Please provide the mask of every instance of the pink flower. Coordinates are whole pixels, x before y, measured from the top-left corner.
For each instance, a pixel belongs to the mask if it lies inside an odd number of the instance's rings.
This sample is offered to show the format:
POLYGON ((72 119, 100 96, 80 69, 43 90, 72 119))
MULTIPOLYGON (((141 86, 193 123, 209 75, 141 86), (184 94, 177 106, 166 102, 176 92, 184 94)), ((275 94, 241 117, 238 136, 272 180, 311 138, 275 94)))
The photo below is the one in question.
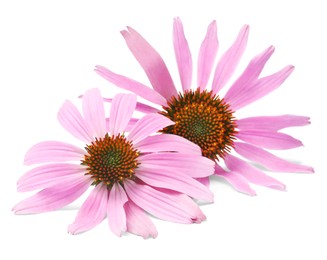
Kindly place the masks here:
POLYGON ((157 237, 157 230, 145 211, 161 219, 181 223, 201 222, 205 217, 197 205, 189 196, 206 201, 212 201, 213 195, 206 187, 195 179, 210 176, 214 170, 214 163, 201 155, 201 150, 198 146, 187 140, 178 136, 167 134, 151 135, 162 128, 174 124, 170 119, 158 114, 150 114, 146 115, 135 123, 128 134, 124 133, 135 109, 136 103, 136 94, 120 94, 115 97, 112 102, 109 121, 106 121, 103 100, 97 88, 86 92, 82 99, 83 116, 70 101, 65 101, 58 114, 58 120, 65 129, 85 144, 84 150, 71 144, 55 141, 47 141, 36 144, 27 153, 25 159, 25 165, 43 164, 25 173, 18 181, 18 191, 24 192, 42 189, 38 193, 18 203, 13 209, 18 214, 40 213, 59 209, 71 203, 83 194, 89 187, 93 188, 88 197, 81 207, 74 222, 69 226, 68 231, 73 234, 89 230, 97 225, 107 216, 111 231, 119 236, 126 231, 139 235, 145 238, 149 236, 157 237))
POLYGON ((215 174, 227 180, 237 190, 255 196, 255 192, 250 186, 248 182, 280 190, 285 190, 285 185, 243 160, 231 154, 232 150, 249 161, 259 164, 272 171, 289 172, 301 172, 312 173, 314 169, 308 166, 295 164, 277 157, 266 150, 281 150, 294 148, 303 145, 300 141, 286 134, 278 131, 287 127, 302 126, 310 123, 308 117, 292 115, 268 116, 262 116, 239 119, 235 118, 234 112, 270 93, 281 85, 291 73, 295 67, 289 65, 270 76, 260 77, 261 72, 274 51, 274 47, 271 46, 253 58, 244 71, 230 87, 223 99, 218 96, 219 91, 224 87, 233 74, 245 49, 249 31, 249 26, 245 25, 241 29, 234 43, 221 57, 216 66, 211 87, 207 85, 218 49, 217 29, 215 20, 210 24, 205 37, 200 48, 197 67, 197 81, 196 88, 192 89, 192 78, 193 62, 188 43, 185 37, 181 20, 178 18, 174 20, 173 33, 173 43, 183 92, 178 92, 167 68, 163 60, 157 52, 140 34, 130 27, 121 32, 129 48, 146 73, 153 89, 129 78, 116 74, 101 66, 96 66, 96 72, 107 80, 121 88, 129 90, 149 101, 162 106, 161 110, 139 104, 139 110, 146 112, 157 112, 172 120, 175 124, 164 128, 160 131, 182 136, 201 146, 203 155, 215 161, 215 174), (220 161, 224 161, 226 167, 219 166, 220 161))

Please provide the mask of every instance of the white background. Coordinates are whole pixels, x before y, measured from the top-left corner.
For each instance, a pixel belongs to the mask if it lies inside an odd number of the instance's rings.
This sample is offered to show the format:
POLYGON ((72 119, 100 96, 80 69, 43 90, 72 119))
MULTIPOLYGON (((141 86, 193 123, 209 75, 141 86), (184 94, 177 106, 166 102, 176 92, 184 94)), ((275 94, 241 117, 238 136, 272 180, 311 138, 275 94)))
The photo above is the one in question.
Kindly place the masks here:
POLYGON ((1 135, 0 236, 0 259, 120 259, 266 259, 327 259, 326 246, 327 225, 326 202, 326 96, 323 91, 326 87, 326 13, 320 0, 301 1, 219 1, 176 1, 93 1, 0 1, 0 38, 1 135), (66 98, 78 102, 77 96, 92 87, 99 87, 104 95, 112 96, 119 91, 94 73, 93 69, 96 64, 104 65, 115 71, 148 84, 145 74, 129 52, 119 31, 130 25, 139 31, 163 55, 177 86, 179 82, 172 44, 172 21, 177 15, 182 18, 195 63, 198 49, 206 31, 206 27, 213 19, 217 20, 220 45, 219 55, 226 49, 236 36, 241 26, 246 23, 251 26, 248 47, 236 75, 240 73, 250 58, 272 44, 276 47, 276 51, 263 73, 267 75, 288 64, 293 64, 296 68, 292 76, 274 93, 240 111, 238 117, 258 115, 275 115, 289 113, 312 116, 312 123, 309 127, 289 129, 285 131, 304 141, 305 147, 275 154, 293 161, 314 166, 316 174, 268 173, 288 185, 288 192, 282 192, 254 186, 259 196, 251 197, 236 192, 224 182, 214 179, 211 186, 215 194, 215 204, 201 206, 209 220, 199 225, 180 225, 153 219, 160 234, 156 239, 145 240, 132 234, 118 238, 111 233, 105 221, 93 230, 77 236, 67 235, 66 228, 74 219, 81 200, 63 210, 39 215, 17 216, 11 212, 12 206, 27 195, 16 193, 16 180, 28 169, 22 165, 25 152, 34 143, 48 139, 68 141, 73 139, 60 126, 56 119, 57 110, 66 98))

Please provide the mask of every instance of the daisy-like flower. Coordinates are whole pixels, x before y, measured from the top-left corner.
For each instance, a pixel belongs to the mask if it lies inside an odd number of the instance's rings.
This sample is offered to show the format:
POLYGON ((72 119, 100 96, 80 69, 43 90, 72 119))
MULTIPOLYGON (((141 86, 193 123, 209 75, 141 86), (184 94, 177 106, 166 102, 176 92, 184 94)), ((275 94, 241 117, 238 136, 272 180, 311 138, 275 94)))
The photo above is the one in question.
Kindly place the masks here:
POLYGON ((176 123, 162 129, 161 132, 178 135, 188 139, 201 147, 203 155, 215 161, 215 174, 227 180, 237 190, 255 196, 255 191, 250 187, 249 182, 280 190, 285 190, 285 185, 253 166, 251 162, 259 164, 272 171, 289 172, 300 172, 310 173, 314 170, 308 166, 295 164, 280 158, 266 150, 281 150, 294 148, 303 145, 300 141, 286 134, 278 131, 287 127, 302 126, 309 124, 309 117, 291 115, 269 116, 260 116, 240 119, 235 117, 236 111, 261 98, 280 86, 293 71, 294 66, 288 66, 269 76, 260 77, 261 72, 274 51, 274 47, 269 47, 251 60, 244 71, 230 87, 225 96, 221 98, 218 93, 226 84, 233 74, 245 49, 249 31, 249 26, 245 25, 241 29, 235 41, 231 46, 221 57, 216 66, 211 87, 207 85, 214 63, 218 48, 217 29, 215 20, 209 25, 198 55, 196 88, 192 88, 192 56, 184 32, 181 20, 176 17, 173 28, 173 42, 182 89, 181 93, 177 91, 170 74, 162 58, 157 52, 140 34, 130 27, 121 32, 129 48, 146 73, 153 89, 146 86, 139 82, 117 74, 101 66, 97 66, 95 70, 100 75, 117 86, 131 91, 149 101, 162 106, 162 111, 148 106, 138 105, 145 112, 156 112, 165 116, 176 123), (250 163, 231 154, 232 150, 249 161, 250 163), (226 167, 219 164, 223 161, 226 167))
POLYGON ((213 195, 206 186, 195 180, 213 174, 214 168, 214 163, 201 155, 201 149, 193 143, 179 136, 168 134, 151 135, 161 129, 174 124, 170 119, 158 114, 149 114, 140 119, 132 127, 126 136, 124 132, 127 128, 136 105, 136 94, 118 94, 112 101, 109 120, 106 120, 103 100, 98 89, 93 89, 86 92, 82 99, 83 116, 70 101, 66 101, 58 112, 58 120, 66 130, 85 144, 83 149, 71 144, 55 141, 47 141, 36 144, 28 151, 25 157, 25 165, 43 164, 25 173, 18 181, 18 191, 24 192, 42 189, 38 193, 18 203, 13 209, 18 214, 40 213, 59 209, 69 204, 78 198, 88 189, 92 187, 89 195, 81 207, 74 222, 69 226, 68 231, 73 234, 89 230, 98 224, 107 216, 110 228, 114 234, 119 236, 126 231, 139 235, 145 238, 149 236, 156 237, 157 233, 156 228, 145 211, 161 219, 181 223, 200 222, 206 218, 198 206, 190 197, 206 201, 212 201, 213 195))

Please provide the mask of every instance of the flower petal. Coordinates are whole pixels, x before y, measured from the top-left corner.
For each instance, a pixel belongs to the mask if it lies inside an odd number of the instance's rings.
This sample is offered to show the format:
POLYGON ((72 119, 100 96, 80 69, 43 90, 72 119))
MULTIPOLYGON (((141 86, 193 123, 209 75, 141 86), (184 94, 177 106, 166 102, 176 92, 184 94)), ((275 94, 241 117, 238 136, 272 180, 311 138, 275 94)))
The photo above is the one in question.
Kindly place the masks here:
POLYGON ((243 130, 238 132, 237 137, 239 139, 249 143, 263 148, 281 150, 295 148, 301 146, 303 146, 302 142, 286 134, 277 132, 273 132, 268 130, 243 130))
POLYGON ((210 184, 210 178, 208 177, 203 177, 201 178, 196 178, 196 180, 204 185, 208 188, 209 188, 210 184))
POLYGON ((24 163, 26 165, 30 165, 40 163, 56 162, 69 161, 79 161, 84 157, 85 151, 73 145, 67 143, 55 141, 46 141, 37 144, 31 147, 25 156, 24 163))
POLYGON ((102 66, 96 66, 95 71, 101 76, 110 82, 119 87, 123 89, 131 91, 141 97, 149 101, 159 105, 166 105, 167 103, 166 99, 157 92, 150 88, 136 81, 121 75, 113 73, 113 72, 102 66))
POLYGON ((237 38, 231 47, 223 54, 218 63, 215 72, 213 81, 212 88, 214 94, 218 93, 222 88, 228 81, 233 74, 245 50, 248 38, 249 30, 249 25, 244 25, 240 31, 237 38))
POLYGON ((131 201, 128 201, 124 206, 126 214, 126 217, 127 231, 134 234, 142 236, 144 239, 150 236, 154 238, 157 237, 158 233, 153 223, 146 213, 139 207, 131 201))
POLYGON ((76 234, 87 231, 91 229, 97 225, 102 222, 106 215, 106 212, 108 200, 108 192, 106 186, 100 184, 95 187, 92 191, 79 210, 75 220, 68 228, 68 232, 72 234, 76 234))
POLYGON ((104 109, 103 98, 102 98, 99 90, 97 89, 91 89, 86 92, 83 96, 82 101, 83 109, 83 113, 86 121, 92 129, 93 131, 93 135, 97 137, 104 137, 106 133, 105 120, 105 113, 104 109))
POLYGON ((173 39, 175 54, 176 59, 177 63, 183 91, 188 90, 191 88, 192 78, 192 58, 188 43, 185 37, 182 22, 179 17, 174 19, 173 32, 173 39))
POLYGON ((136 102, 136 95, 132 94, 119 94, 114 97, 114 98, 112 102, 110 113, 109 129, 111 134, 112 135, 116 136, 120 133, 126 131, 126 128, 135 110, 136 102))
POLYGON ((207 84, 213 65, 218 49, 218 45, 217 30, 216 21, 214 21, 208 26, 207 33, 204 40, 201 45, 199 53, 198 62, 198 77, 197 82, 199 88, 200 86, 200 90, 204 90, 207 84))
POLYGON ((86 143, 90 143, 93 139, 93 136, 92 131, 89 126, 85 121, 78 110, 74 104, 69 101, 65 101, 61 108, 60 109, 57 116, 58 120, 63 127, 65 129, 75 137, 80 140, 86 143))
POLYGON ((245 158, 260 164, 269 169, 274 171, 285 172, 297 172, 312 173, 314 172, 313 168, 309 166, 292 163, 282 159, 260 148, 246 143, 234 142, 234 150, 239 154, 245 158))
POLYGON ((136 144, 150 135, 158 131, 167 126, 174 124, 175 123, 166 117, 159 114, 148 114, 146 115, 140 119, 138 121, 134 126, 129 133, 127 137, 128 140, 133 141, 134 146, 136 144))
MULTIPOLYGON (((140 102, 136 102, 135 110, 138 111, 145 113, 157 113, 161 111, 153 107, 140 102)), ((102 99, 106 102, 112 103, 112 99, 110 98, 104 98, 102 99)))
POLYGON ((112 187, 111 191, 110 191, 108 204, 107 211, 107 215, 110 229, 115 235, 120 236, 122 235, 122 232, 125 232, 127 228, 126 225, 126 216, 124 208, 124 205, 128 200, 127 196, 124 190, 120 184, 115 183, 112 187))
POLYGON ((127 27, 128 31, 126 30, 121 32, 129 48, 137 60, 144 70, 148 77, 155 91, 156 91, 168 100, 173 96, 178 96, 178 94, 175 87, 169 72, 163 60, 157 51, 136 31, 130 27, 127 27))
POLYGON ((269 176, 265 174, 261 171, 242 160, 229 154, 225 156, 225 163, 228 168, 233 172, 237 172, 243 175, 246 179, 255 184, 260 185, 279 190, 285 191, 286 187, 284 184, 269 176))
POLYGON ((186 154, 196 154, 201 155, 201 150, 199 146, 188 140, 182 137, 176 135, 170 134, 161 134, 147 137, 141 141, 137 143, 134 147, 141 151, 142 153, 151 152, 156 152, 169 151, 180 152, 186 154))

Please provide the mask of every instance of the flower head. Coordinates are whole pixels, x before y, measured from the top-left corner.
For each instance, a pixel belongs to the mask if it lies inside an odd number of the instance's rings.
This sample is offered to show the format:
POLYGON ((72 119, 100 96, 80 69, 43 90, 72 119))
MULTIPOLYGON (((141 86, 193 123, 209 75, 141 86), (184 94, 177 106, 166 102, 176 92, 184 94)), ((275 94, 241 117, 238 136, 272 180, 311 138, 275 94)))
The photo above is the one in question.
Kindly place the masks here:
POLYGON ((294 67, 289 65, 269 76, 261 77, 261 73, 266 63, 274 52, 274 47, 269 47, 251 60, 245 70, 231 86, 223 98, 218 95, 219 91, 228 83, 236 68, 246 47, 249 30, 249 26, 245 25, 241 29, 235 41, 231 46, 221 57, 216 66, 211 86, 207 86, 218 49, 217 28, 215 20, 210 24, 199 51, 197 67, 197 85, 192 89, 192 78, 193 64, 190 49, 185 36, 181 19, 175 18, 173 29, 173 44, 181 83, 182 91, 178 92, 167 68, 163 60, 156 50, 137 32, 129 27, 122 34, 129 48, 146 73, 153 89, 129 78, 116 74, 102 66, 96 66, 96 72, 103 77, 119 87, 132 91, 141 97, 149 101, 162 106, 162 110, 157 110, 153 108, 139 104, 143 112, 158 112, 176 123, 162 129, 161 132, 178 135, 188 139, 201 147, 203 155, 215 161, 215 174, 224 178, 240 191, 254 196, 255 192, 250 186, 249 182, 285 191, 285 185, 243 160, 231 154, 231 150, 248 160, 259 164, 270 170, 285 172, 314 172, 311 167, 292 163, 278 157, 266 150, 282 150, 298 147, 302 145, 300 141, 278 130, 295 126, 303 126, 310 123, 308 117, 292 115, 268 116, 261 116, 239 119, 235 115, 238 110, 263 97, 280 86, 293 71, 294 67), (220 166, 223 160, 227 169, 220 166))
POLYGON ((18 214, 46 212, 62 208, 75 200, 91 187, 91 192, 81 207, 74 222, 69 226, 68 231, 73 234, 89 230, 98 224, 107 216, 111 231, 119 236, 126 231, 145 237, 151 236, 156 238, 157 232, 155 227, 145 211, 159 218, 180 223, 200 222, 206 218, 199 208, 190 197, 206 201, 212 201, 213 195, 206 187, 195 179, 209 176, 214 170, 214 163, 201 155, 201 149, 190 141, 175 135, 167 134, 152 135, 159 130, 174 124, 170 119, 158 114, 150 114, 146 115, 131 126, 131 118, 136 105, 136 94, 119 94, 112 101, 109 120, 106 120, 103 99, 97 89, 93 89, 86 92, 82 99, 83 116, 70 101, 66 101, 59 111, 58 118, 62 126, 74 136, 84 143, 83 149, 71 144, 55 141, 47 141, 36 144, 28 151, 25 157, 25 165, 43 164, 33 168, 20 178, 18 182, 18 191, 24 192, 42 189, 36 194, 18 203, 13 210, 18 214), (127 126, 131 130, 126 134, 127 126))

